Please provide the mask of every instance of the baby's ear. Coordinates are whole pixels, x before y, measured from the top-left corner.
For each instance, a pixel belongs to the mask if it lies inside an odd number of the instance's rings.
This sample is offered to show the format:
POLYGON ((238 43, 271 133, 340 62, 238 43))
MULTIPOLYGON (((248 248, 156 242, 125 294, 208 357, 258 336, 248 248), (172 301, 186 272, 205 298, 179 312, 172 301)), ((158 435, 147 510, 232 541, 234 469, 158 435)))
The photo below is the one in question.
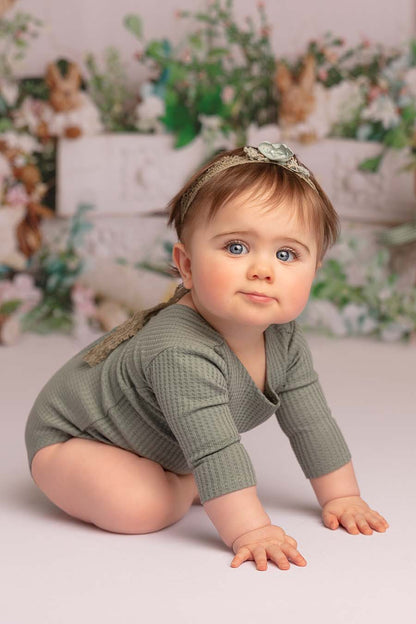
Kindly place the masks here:
POLYGON ((48 64, 45 79, 47 86, 51 89, 55 88, 56 85, 62 83, 62 77, 60 71, 55 63, 48 64))
POLYGON ((184 286, 188 289, 192 289, 192 281, 191 260, 189 255, 183 243, 179 242, 174 245, 173 249, 172 256, 173 261, 179 272, 184 286))
POLYGON ((289 90, 293 86, 294 82, 293 78, 286 64, 279 62, 276 68, 275 80, 279 91, 283 93, 289 90))
POLYGON ((315 84, 316 76, 316 64, 315 57, 310 54, 306 56, 302 70, 299 77, 299 83, 302 88, 308 92, 312 93, 315 84))
POLYGON ((67 80, 76 88, 80 88, 79 87, 81 83, 81 76, 78 68, 74 63, 70 63, 67 76, 67 80))

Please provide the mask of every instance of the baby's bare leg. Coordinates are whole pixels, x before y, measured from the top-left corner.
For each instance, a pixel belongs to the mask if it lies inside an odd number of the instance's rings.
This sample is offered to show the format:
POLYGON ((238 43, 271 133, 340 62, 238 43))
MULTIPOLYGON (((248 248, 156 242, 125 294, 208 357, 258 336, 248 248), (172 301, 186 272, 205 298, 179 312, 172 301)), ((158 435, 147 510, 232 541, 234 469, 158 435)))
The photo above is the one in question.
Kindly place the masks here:
POLYGON ((77 438, 43 448, 35 456, 32 463, 32 475, 36 484, 53 503, 70 515, 109 531, 119 533, 137 534, 157 531, 178 521, 189 509, 197 495, 196 487, 193 475, 179 475, 165 470, 157 463, 119 448, 94 441, 77 438))

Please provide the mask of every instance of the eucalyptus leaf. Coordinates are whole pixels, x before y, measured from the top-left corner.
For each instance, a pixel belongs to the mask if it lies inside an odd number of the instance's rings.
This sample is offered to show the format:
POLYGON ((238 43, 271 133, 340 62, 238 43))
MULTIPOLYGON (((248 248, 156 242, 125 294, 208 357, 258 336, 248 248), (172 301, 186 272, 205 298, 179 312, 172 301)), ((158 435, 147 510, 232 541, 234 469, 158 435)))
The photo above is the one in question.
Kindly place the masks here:
POLYGON ((124 25, 127 29, 131 33, 137 38, 141 40, 143 35, 142 22, 141 18, 135 14, 130 14, 125 16, 124 21, 124 25))
POLYGON ((384 155, 384 153, 374 157, 366 159, 359 164, 358 169, 361 171, 371 173, 377 173, 381 165, 384 155))

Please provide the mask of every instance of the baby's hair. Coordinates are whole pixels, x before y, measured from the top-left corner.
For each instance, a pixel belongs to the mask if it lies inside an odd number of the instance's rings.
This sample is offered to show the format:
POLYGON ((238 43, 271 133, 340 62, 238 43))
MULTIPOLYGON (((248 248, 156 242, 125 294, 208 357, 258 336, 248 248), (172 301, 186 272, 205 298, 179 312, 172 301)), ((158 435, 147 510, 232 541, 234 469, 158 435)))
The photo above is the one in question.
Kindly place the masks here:
MULTIPOLYGON (((335 243, 339 230, 339 219, 330 201, 312 174, 306 168, 300 176, 293 167, 304 166, 296 159, 280 166, 275 162, 267 162, 248 159, 243 147, 231 151, 222 153, 198 170, 171 201, 168 205, 169 218, 168 225, 174 224, 178 239, 186 242, 188 236, 192 234, 192 225, 199 219, 212 219, 215 215, 226 203, 242 194, 247 198, 259 200, 259 204, 267 205, 270 210, 278 208, 287 201, 293 208, 295 217, 300 219, 301 223, 315 231, 317 243, 317 265, 330 247, 335 243), (222 168, 220 162, 225 157, 234 156, 247 160, 242 162, 237 158, 238 164, 222 168), (215 163, 219 163, 213 171, 207 172, 215 163)), ((133 316, 93 346, 83 358, 91 367, 100 363, 121 343, 133 336, 154 316, 167 307, 177 302, 189 291, 180 283, 170 299, 146 310, 136 312, 133 316)), ((172 274, 179 276, 179 271, 172 267, 172 274)))
POLYGON ((248 193, 250 197, 259 199, 260 203, 269 205, 274 210, 287 201, 292 205, 296 216, 316 233, 318 253, 317 262, 321 260, 329 248, 336 242, 339 232, 339 218, 331 202, 313 175, 309 174, 315 189, 296 173, 274 163, 260 162, 248 162, 227 168, 208 178, 206 182, 198 189, 183 219, 183 198, 189 195, 202 176, 212 166, 226 156, 244 156, 243 147, 220 154, 200 168, 168 204, 169 219, 167 224, 174 225, 179 240, 184 241, 194 222, 201 217, 210 220, 229 201, 240 195, 248 193))

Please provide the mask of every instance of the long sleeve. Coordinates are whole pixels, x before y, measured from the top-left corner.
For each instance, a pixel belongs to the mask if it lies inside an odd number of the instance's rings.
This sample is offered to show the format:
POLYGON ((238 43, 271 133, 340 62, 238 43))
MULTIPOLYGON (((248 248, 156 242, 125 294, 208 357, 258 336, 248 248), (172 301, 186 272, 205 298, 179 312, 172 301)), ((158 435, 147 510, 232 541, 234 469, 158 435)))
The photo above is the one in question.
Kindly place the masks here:
POLYGON ((338 425, 332 416, 313 366, 312 358, 309 348, 301 330, 295 322, 292 338, 289 344, 288 357, 288 367, 285 387, 279 394, 281 402, 276 414, 280 426, 289 439, 292 448, 304 473, 307 478, 314 478, 333 471, 349 462, 351 458, 350 452, 338 425))
POLYGON ((202 502, 236 490, 255 485, 255 474, 249 457, 244 447, 240 442, 240 436, 229 409, 229 398, 224 369, 224 361, 212 351, 196 348, 193 352, 175 347, 165 349, 154 358, 148 368, 147 375, 157 401, 169 426, 177 440, 194 475, 202 502))

